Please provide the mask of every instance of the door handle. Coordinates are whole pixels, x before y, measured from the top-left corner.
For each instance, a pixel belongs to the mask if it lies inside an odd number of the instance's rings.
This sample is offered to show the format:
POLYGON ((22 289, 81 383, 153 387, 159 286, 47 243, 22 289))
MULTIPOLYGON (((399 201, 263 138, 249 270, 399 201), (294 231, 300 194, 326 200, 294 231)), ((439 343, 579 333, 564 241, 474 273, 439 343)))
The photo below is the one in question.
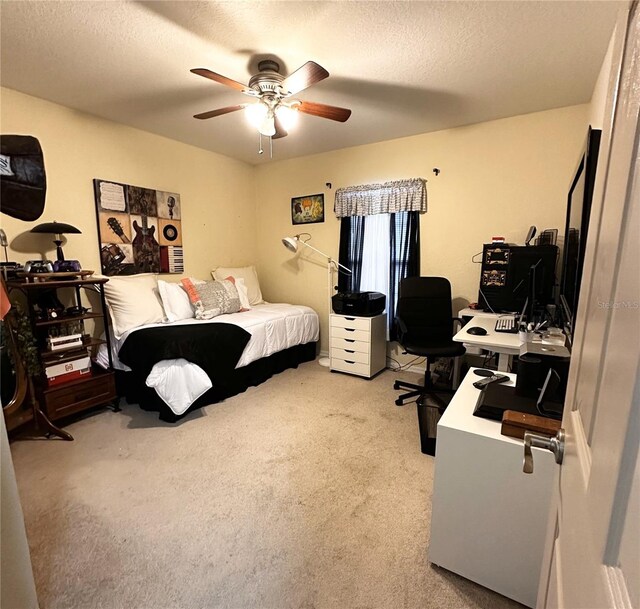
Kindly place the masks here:
POLYGON ((523 473, 530 474, 534 472, 532 447, 537 447, 546 449, 553 453, 557 464, 562 464, 565 444, 565 431, 561 428, 554 437, 549 437, 526 431, 524 434, 524 450, 523 473))

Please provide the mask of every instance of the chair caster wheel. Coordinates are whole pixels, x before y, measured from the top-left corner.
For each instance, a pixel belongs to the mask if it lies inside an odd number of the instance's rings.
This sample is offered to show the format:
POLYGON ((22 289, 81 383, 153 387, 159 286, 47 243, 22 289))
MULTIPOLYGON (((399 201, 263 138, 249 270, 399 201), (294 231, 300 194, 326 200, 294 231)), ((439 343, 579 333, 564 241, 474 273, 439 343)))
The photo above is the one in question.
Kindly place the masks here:
POLYGON ((394 390, 396 390, 400 389, 399 382, 397 381, 395 381, 393 386, 394 390))
POLYGON ((395 404, 398 406, 402 406, 403 404, 403 400, 401 399, 399 399, 395 401, 395 404))

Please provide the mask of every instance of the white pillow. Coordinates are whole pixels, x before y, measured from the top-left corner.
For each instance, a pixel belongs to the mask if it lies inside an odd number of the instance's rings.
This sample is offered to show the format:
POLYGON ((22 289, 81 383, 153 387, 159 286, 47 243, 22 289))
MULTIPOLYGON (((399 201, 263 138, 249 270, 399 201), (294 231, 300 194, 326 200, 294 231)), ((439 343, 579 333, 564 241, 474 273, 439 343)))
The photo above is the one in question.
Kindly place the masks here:
POLYGON ((158 289, 167 320, 170 322, 192 318, 194 317, 194 310, 187 294, 180 284, 158 280, 158 289))
POLYGON ((241 307, 242 310, 249 310, 252 308, 249 300, 247 287, 243 278, 235 278, 235 284, 239 295, 241 307))
POLYGON ((256 271, 254 266, 248 266, 244 267, 218 267, 212 271, 213 279, 221 281, 227 278, 225 277, 231 276, 235 279, 244 279, 245 285, 247 289, 250 305, 260 304, 264 302, 262 296, 256 271))
POLYGON ((114 336, 119 339, 127 330, 146 324, 163 322, 165 317, 164 311, 158 294, 157 279, 156 274, 142 274, 131 276, 116 276, 110 277, 108 282, 103 286, 113 326, 114 336))

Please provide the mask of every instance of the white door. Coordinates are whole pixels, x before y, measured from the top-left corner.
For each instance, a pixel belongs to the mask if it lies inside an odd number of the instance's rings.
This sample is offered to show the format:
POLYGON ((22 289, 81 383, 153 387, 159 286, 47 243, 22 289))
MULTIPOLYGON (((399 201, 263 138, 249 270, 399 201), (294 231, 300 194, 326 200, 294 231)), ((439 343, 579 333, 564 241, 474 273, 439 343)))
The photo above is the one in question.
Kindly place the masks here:
POLYGON ((596 609, 605 608, 640 609, 640 470, 639 454, 640 432, 640 177, 638 117, 640 106, 640 26, 638 3, 634 4, 619 18, 614 53, 614 68, 610 81, 606 115, 610 124, 604 125, 580 300, 579 317, 573 349, 563 426, 566 432, 565 462, 558 469, 538 598, 538 608, 596 609))

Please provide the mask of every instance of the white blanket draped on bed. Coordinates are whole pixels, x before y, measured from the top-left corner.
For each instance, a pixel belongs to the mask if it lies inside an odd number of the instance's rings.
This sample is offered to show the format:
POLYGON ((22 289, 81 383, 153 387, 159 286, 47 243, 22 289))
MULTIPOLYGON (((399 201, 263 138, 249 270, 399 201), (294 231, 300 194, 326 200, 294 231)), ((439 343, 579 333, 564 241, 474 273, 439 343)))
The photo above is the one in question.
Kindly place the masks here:
MULTIPOLYGON (((111 338, 111 349, 114 368, 125 371, 130 371, 129 367, 119 361, 118 354, 120 348, 131 333, 147 328, 155 327, 215 323, 230 323, 241 327, 251 334, 251 338, 235 368, 245 366, 257 360, 297 345, 317 341, 319 337, 319 323, 318 316, 313 309, 302 305, 276 303, 256 305, 250 311, 223 315, 207 320, 188 319, 165 324, 148 324, 125 332, 120 339, 111 338)), ((155 366, 150 376, 154 375, 155 390, 162 396, 171 394, 158 378, 158 371, 155 366)), ((105 347, 98 352, 97 361, 104 366, 108 359, 105 347)), ((183 400, 175 407, 183 412, 186 408, 183 400)), ((184 369, 196 365, 190 363, 182 364, 179 368, 184 369)), ((172 404, 167 403, 178 415, 172 404)), ((185 374, 193 374, 192 370, 185 374)))

